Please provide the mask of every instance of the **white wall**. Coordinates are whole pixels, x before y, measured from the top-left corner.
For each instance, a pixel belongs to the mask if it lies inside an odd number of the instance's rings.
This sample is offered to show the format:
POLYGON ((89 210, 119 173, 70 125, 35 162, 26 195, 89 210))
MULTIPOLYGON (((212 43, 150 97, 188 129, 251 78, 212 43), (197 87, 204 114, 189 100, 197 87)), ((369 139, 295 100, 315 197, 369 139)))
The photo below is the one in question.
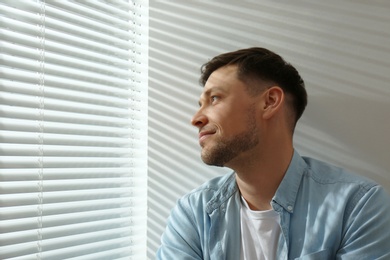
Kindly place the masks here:
POLYGON ((150 1, 150 28, 149 157, 149 175, 148 258, 153 259, 170 210, 180 196, 208 179, 229 170, 204 166, 199 157, 199 148, 197 142, 197 131, 189 123, 192 115, 198 107, 197 101, 202 89, 198 83, 199 67, 210 58, 223 52, 254 46, 266 47, 280 54, 298 69, 305 81, 309 97, 309 105, 296 130, 295 145, 301 155, 307 155, 345 167, 376 180, 390 190, 390 88, 390 1, 308 1, 226 1, 222 2, 204 1, 150 1))

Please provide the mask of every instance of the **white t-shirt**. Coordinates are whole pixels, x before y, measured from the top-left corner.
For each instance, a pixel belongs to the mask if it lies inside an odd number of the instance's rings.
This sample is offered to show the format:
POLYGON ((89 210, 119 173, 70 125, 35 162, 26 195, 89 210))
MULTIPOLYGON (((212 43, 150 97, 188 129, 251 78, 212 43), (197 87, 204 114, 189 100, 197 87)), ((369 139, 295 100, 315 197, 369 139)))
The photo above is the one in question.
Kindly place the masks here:
POLYGON ((278 213, 273 210, 259 211, 252 211, 243 197, 242 196, 241 211, 241 260, 252 260, 256 259, 260 260, 269 260, 276 259, 276 254, 279 237, 281 232, 280 223, 280 217, 278 213))

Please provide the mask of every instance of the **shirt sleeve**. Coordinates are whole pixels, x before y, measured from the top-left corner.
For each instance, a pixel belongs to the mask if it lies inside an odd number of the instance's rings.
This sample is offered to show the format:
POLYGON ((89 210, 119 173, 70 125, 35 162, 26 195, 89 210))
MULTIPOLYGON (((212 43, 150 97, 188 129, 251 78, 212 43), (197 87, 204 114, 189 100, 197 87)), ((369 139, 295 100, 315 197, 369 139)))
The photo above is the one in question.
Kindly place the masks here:
POLYGON ((340 248, 337 253, 337 259, 390 259, 390 196, 381 186, 375 186, 364 192, 362 190, 358 197, 352 202, 353 206, 350 213, 346 212, 346 217, 344 231, 344 236, 340 248))
POLYGON ((170 216, 165 230, 161 239, 161 245, 157 252, 156 260, 170 260, 174 259, 189 260, 202 259, 202 252, 197 224, 188 201, 182 198, 173 209, 170 216))

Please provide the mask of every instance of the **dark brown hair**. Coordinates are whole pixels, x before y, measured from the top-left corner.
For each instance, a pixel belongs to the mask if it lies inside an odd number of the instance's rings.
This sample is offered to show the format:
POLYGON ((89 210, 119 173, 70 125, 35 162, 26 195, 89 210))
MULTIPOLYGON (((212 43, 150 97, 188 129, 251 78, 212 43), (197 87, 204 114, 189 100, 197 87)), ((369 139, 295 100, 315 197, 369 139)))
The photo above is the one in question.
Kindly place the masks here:
MULTIPOLYGON (((229 65, 233 65, 237 66, 237 74, 239 79, 244 82, 247 82, 252 79, 257 79, 266 82, 270 82, 282 88, 285 93, 289 95, 292 99, 291 103, 294 110, 294 126, 303 113, 307 104, 307 95, 303 80, 296 69, 277 54, 264 48, 254 47, 253 48, 243 49, 222 54, 215 57, 201 67, 201 72, 200 83, 204 86, 210 75, 216 70, 221 67, 229 65)), ((263 89, 247 89, 251 93, 259 93, 263 89)), ((259 88, 259 86, 254 84, 246 84, 253 88, 259 88)))

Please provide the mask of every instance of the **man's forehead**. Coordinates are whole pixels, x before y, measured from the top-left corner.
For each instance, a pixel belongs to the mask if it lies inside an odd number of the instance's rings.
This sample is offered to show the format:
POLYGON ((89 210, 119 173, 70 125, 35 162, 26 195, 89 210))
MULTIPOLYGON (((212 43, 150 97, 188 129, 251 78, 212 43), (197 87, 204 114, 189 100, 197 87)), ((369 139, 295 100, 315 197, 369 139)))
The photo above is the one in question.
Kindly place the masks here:
POLYGON ((224 66, 217 69, 211 73, 207 81, 206 80, 206 84, 211 80, 213 81, 224 80, 227 76, 232 77, 236 77, 237 73, 237 66, 235 65, 226 65, 228 66, 224 66))

